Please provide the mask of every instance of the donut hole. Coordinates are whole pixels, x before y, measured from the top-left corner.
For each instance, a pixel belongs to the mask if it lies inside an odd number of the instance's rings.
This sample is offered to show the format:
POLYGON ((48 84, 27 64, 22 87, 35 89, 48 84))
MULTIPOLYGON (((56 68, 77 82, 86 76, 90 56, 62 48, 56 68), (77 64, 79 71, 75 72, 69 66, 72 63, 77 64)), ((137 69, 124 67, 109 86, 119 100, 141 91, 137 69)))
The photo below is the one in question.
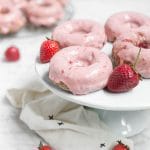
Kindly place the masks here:
POLYGON ((91 32, 91 29, 89 28, 78 28, 73 31, 72 32, 72 33, 83 34, 87 34, 91 32))
POLYGON ((73 67, 86 67, 91 65, 92 63, 87 59, 79 59, 75 61, 70 60, 69 63, 68 61, 69 65, 71 65, 73 67))
POLYGON ((7 8, 2 8, 0 11, 1 14, 7 14, 11 11, 7 8))
POLYGON ((127 22, 126 21, 126 25, 131 28, 137 28, 141 26, 139 22, 132 20, 127 22))
POLYGON ((39 5, 42 7, 49 7, 53 5, 50 3, 40 3, 39 5))

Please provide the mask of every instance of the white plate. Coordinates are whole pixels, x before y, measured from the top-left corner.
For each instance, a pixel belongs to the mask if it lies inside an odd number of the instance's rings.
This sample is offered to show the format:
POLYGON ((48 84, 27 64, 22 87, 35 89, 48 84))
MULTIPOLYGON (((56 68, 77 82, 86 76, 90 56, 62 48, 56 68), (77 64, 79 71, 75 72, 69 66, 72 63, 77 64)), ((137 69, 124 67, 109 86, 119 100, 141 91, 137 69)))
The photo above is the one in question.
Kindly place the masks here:
MULTIPOLYGON (((150 107, 150 79, 144 79, 143 82, 142 80, 138 86, 129 92, 125 93, 116 94, 110 93, 104 90, 98 91, 87 95, 79 96, 72 95, 72 94, 61 89, 55 85, 49 80, 48 75, 49 67, 49 63, 45 64, 41 64, 36 61, 35 68, 38 75, 43 82, 52 92, 61 97, 64 99, 83 105, 88 106, 94 108, 109 110, 121 111, 142 110, 149 109, 150 107)), ((110 54, 112 46, 110 44, 106 44, 102 51, 104 51, 108 54, 110 54)))

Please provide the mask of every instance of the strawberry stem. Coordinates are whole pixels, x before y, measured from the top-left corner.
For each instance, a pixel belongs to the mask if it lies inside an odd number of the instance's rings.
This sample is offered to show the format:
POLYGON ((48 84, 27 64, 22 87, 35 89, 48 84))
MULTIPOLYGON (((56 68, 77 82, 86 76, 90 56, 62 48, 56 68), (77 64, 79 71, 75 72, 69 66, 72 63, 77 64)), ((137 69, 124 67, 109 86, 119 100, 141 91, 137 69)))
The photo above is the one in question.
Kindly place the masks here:
POLYGON ((117 143, 123 145, 122 141, 120 140, 118 140, 117 143))
POLYGON ((50 38, 48 37, 45 38, 48 40, 50 40, 50 38))
POLYGON ((127 150, 130 150, 129 146, 124 144, 123 144, 121 140, 118 140, 117 143, 124 146, 127 150))
POLYGON ((126 149, 129 150, 130 150, 129 146, 127 145, 125 145, 126 149))
POLYGON ((38 146, 39 150, 41 150, 42 146, 43 148, 43 144, 40 140, 39 148, 38 146))
POLYGON ((141 51, 141 48, 140 48, 137 55, 136 59, 133 65, 134 70, 139 60, 140 55, 141 51))

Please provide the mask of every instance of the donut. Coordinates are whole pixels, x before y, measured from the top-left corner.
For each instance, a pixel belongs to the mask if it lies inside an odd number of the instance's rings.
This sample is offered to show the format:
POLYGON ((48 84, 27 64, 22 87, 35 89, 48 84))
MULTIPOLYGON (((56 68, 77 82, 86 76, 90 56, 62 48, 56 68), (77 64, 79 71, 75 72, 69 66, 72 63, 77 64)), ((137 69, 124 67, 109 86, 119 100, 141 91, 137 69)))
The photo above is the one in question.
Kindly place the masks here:
POLYGON ((131 31, 138 28, 142 26, 149 25, 150 25, 150 19, 149 17, 139 13, 133 12, 125 12, 127 11, 123 12, 117 13, 113 15, 109 18, 108 19, 106 22, 105 26, 105 30, 107 35, 108 41, 111 42, 115 41, 116 38, 121 34, 126 32, 131 31))
POLYGON ((121 35, 120 35, 114 43, 113 46, 113 55, 114 61, 116 65, 120 65, 124 63, 133 64, 134 64, 135 61, 140 48, 141 48, 141 51, 137 66, 136 67, 136 71, 144 78, 150 78, 150 26, 144 26, 140 28, 139 28, 133 32, 128 32, 121 35))
POLYGON ((112 65, 111 61, 107 55, 99 50, 99 49, 91 47, 77 46, 71 46, 63 49, 56 53, 52 58, 50 62, 49 77, 49 79, 59 86, 60 87, 71 92, 75 95, 81 95, 88 94, 88 93, 103 89, 106 85, 109 77, 112 71, 112 65))
POLYGON ((62 48, 70 46, 85 46, 98 48, 102 48, 107 40, 105 32, 104 27, 98 23, 94 21, 88 20, 70 20, 72 21, 67 21, 64 23, 60 25, 55 28, 52 34, 52 38, 57 41, 58 41, 60 45, 62 48))
POLYGON ((44 0, 42 1, 29 1, 27 7, 25 9, 26 15, 27 13, 27 17, 29 21, 29 22, 36 26, 52 27, 51 26, 53 25, 60 19, 64 16, 64 11, 62 6, 58 1, 52 0, 44 0))
POLYGON ((0 34, 5 34, 3 35, 16 32, 22 28, 26 23, 26 19, 22 12, 18 9, 16 7, 12 7, 12 5, 7 5, 9 6, 4 5, 0 5, 0 34))

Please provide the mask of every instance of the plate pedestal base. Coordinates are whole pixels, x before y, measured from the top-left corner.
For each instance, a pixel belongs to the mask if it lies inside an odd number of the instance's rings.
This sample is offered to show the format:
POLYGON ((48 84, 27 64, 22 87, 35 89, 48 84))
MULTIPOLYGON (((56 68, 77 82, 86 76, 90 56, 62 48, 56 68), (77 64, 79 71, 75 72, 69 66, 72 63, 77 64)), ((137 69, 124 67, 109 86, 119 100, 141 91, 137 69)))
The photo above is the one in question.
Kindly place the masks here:
POLYGON ((99 115, 102 121, 104 121, 106 125, 112 129, 116 134, 126 137, 130 137, 140 133, 141 132, 148 126, 150 122, 150 118, 149 113, 150 115, 150 110, 138 111, 111 111, 96 109, 92 109, 92 110, 97 112, 99 115))

